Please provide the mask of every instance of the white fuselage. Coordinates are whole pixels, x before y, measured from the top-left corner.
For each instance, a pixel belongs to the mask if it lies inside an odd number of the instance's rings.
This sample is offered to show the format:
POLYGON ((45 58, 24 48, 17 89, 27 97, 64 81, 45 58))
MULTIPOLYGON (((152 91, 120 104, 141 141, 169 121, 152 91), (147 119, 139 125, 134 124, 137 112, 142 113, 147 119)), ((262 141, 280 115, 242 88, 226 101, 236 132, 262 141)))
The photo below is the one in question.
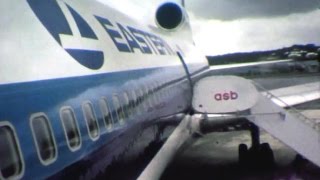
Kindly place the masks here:
MULTIPOLYGON (((0 154, 0 179, 21 178, 25 179, 36 178, 61 177, 66 174, 76 177, 94 178, 101 171, 105 170, 112 162, 130 149, 130 144, 138 139, 145 126, 153 123, 155 119, 184 112, 190 108, 191 98, 190 84, 186 71, 192 76, 208 68, 206 60, 194 47, 192 43, 180 37, 176 40, 174 35, 179 34, 179 29, 172 32, 158 29, 154 26, 134 21, 127 15, 100 3, 87 0, 30 0, 24 1, 6 0, 0 2, 0 21, 3 25, 0 30, 0 141, 0 146, 3 150, 0 154), (83 167, 84 163, 88 170, 75 173, 75 167, 83 167)), ((181 31, 186 31, 182 26, 181 31)))

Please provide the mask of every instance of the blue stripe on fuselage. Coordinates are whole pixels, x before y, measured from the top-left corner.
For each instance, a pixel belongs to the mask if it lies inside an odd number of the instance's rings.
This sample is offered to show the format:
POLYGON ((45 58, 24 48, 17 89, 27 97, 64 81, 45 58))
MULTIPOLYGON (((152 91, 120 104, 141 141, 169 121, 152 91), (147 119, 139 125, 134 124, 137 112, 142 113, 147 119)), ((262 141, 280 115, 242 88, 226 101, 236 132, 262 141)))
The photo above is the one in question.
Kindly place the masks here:
MULTIPOLYGON (((184 74, 182 67, 159 68, 112 73, 87 76, 48 80, 2 85, 0 85, 0 121, 6 120, 11 122, 17 131, 18 139, 19 139, 26 166, 25 177, 35 177, 44 178, 59 171, 64 167, 80 159, 112 139, 118 135, 137 120, 132 119, 123 126, 117 125, 111 133, 107 132, 102 117, 98 101, 102 97, 108 98, 112 110, 114 110, 111 102, 113 93, 122 93, 126 91, 138 88, 142 88, 142 84, 158 81, 162 83, 165 78, 163 74, 164 70, 167 72, 166 77, 177 77, 177 71, 182 78, 184 74), (50 120, 58 146, 58 160, 48 166, 41 165, 36 152, 29 123, 29 119, 32 113, 44 112, 50 120), (82 137, 82 146, 80 150, 72 152, 68 149, 59 115, 59 109, 64 106, 70 106, 74 109, 82 137), (94 142, 90 140, 81 107, 82 103, 88 100, 91 101, 98 119, 101 135, 99 140, 94 142)), ((172 114, 182 110, 177 108, 177 104, 186 104, 187 99, 181 98, 175 101, 166 113, 172 114)), ((143 115, 139 120, 152 116, 145 111, 143 115)), ((186 97, 191 94, 185 94, 186 97)))

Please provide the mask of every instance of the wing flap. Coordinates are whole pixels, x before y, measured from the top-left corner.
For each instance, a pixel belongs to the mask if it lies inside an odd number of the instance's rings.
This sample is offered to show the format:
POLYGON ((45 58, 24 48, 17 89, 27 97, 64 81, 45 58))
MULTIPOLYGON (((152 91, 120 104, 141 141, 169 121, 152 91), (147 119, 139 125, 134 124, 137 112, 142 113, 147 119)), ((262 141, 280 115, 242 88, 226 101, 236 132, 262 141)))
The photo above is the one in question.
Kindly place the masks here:
MULTIPOLYGON (((239 118, 245 118, 271 134, 309 160, 320 166, 320 125, 314 120, 308 118, 290 106, 315 100, 320 98, 320 82, 312 83, 284 88, 271 91, 265 91, 263 94, 257 91, 249 91, 251 86, 249 84, 254 82, 238 77, 223 76, 219 77, 212 77, 204 78, 197 82, 194 88, 193 106, 196 111, 205 114, 226 112, 239 118), (243 98, 233 99, 228 97, 219 99, 216 98, 216 86, 219 86, 218 92, 237 92, 238 96, 243 98), (243 107, 243 102, 249 99, 254 102, 244 106, 243 107), (226 104, 222 110, 215 108, 215 106, 220 106, 226 104), (217 82, 217 80, 222 79, 222 82, 217 82), (244 87, 243 84, 248 84, 244 87)), ((224 124, 228 124, 226 120, 224 124)), ((226 93, 224 93, 223 98, 226 93)))
POLYGON ((251 115, 247 118, 253 123, 262 128, 268 132, 272 135, 280 140, 317 165, 320 166, 320 139, 319 126, 317 123, 305 118, 304 116, 300 116, 284 109, 276 104, 265 96, 261 96, 257 104, 251 110, 251 115))
POLYGON ((308 102, 315 100, 320 99, 320 82, 313 82, 315 83, 311 83, 294 86, 287 87, 263 92, 262 94, 266 96, 270 96, 271 100, 276 104, 281 107, 287 107, 296 105, 308 102))

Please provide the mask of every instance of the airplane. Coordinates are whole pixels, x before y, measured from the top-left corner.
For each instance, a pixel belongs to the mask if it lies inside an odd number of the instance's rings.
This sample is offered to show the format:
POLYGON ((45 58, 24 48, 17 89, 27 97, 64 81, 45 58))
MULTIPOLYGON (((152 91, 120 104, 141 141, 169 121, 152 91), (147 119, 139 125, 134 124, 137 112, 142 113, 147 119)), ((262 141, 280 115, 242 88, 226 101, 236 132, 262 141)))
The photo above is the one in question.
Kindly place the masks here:
MULTIPOLYGON (((0 179, 94 179, 113 165, 124 160, 133 152, 143 152, 148 144, 135 146, 141 138, 147 138, 149 142, 157 141, 166 126, 178 125, 173 134, 187 131, 188 135, 181 139, 172 139, 172 135, 158 153, 168 150, 167 142, 180 145, 189 139, 189 135, 200 131, 199 124, 204 118, 194 104, 194 86, 211 72, 207 60, 194 45, 188 17, 182 3, 164 2, 159 5, 156 11, 154 24, 147 24, 134 19, 124 12, 97 1, 87 0, 28 0, 24 1, 4 0, 0 2, 1 12, 0 21, 4 25, 1 29, 0 74, 0 179), (154 136, 143 132, 149 128, 153 129, 154 136), (200 114, 190 117, 195 112, 200 114)), ((238 99, 235 103, 239 103, 245 93, 253 92, 259 98, 261 94, 254 91, 241 92, 235 89, 228 98, 222 93, 220 99, 220 106, 225 99, 238 99)), ((139 178, 143 179, 157 179, 162 172, 160 168, 151 168, 152 173, 147 166, 139 178), (151 174, 157 175, 150 178, 142 174, 151 174)), ((155 155, 166 161, 163 167, 170 162, 177 149, 169 151, 172 156, 155 155)), ((217 77, 231 82, 218 87, 226 87, 235 82, 234 77, 217 77)), ((242 79, 236 79, 251 87, 250 83, 242 79)), ((259 126, 265 126, 254 119, 250 120, 259 126)), ((298 102, 309 102, 310 98, 298 102)), ((320 98, 316 94, 312 99, 320 98)), ((253 109, 260 113, 261 109, 253 109)), ((312 92, 307 87, 306 92, 312 92)), ((218 83, 213 79, 213 84, 218 83)), ((125 169, 120 169, 125 174, 125 169)))
POLYGON ((159 27, 147 25, 133 20, 126 14, 95 1, 87 0, 76 1, 72 0, 30 0, 22 1, 1 1, 1 20, 7 27, 1 29, 1 38, 0 115, 0 164, 1 170, 0 179, 20 179, 58 177, 67 173, 73 174, 72 168, 85 165, 89 170, 82 173, 79 177, 95 177, 99 171, 104 169, 122 156, 134 141, 138 141, 140 133, 147 127, 152 125, 155 119, 186 112, 191 98, 190 82, 187 76, 194 75, 208 68, 207 61, 186 39, 174 39, 189 31, 186 17, 181 6, 173 3, 162 4, 159 8, 158 15, 159 27), (169 24, 164 20, 166 8, 177 12, 169 24))

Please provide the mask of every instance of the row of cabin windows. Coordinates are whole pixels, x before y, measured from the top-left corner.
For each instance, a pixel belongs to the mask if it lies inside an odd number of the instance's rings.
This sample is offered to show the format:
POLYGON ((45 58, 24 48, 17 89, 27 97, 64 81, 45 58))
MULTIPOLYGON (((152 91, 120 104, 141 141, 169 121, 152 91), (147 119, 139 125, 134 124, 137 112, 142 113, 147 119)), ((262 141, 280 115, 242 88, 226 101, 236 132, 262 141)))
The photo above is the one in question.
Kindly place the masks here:
MULTIPOLYGON (((124 120, 132 114, 136 113, 138 114, 143 112, 143 109, 137 108, 140 104, 142 108, 147 109, 153 105, 160 101, 160 96, 156 96, 151 100, 150 96, 160 89, 156 88, 151 88, 151 90, 146 88, 145 90, 139 89, 135 91, 131 91, 130 96, 126 91, 123 95, 124 102, 122 104, 118 95, 114 95, 112 98, 113 104, 116 112, 115 115, 117 117, 112 118, 112 114, 109 108, 107 99, 103 98, 99 100, 99 104, 107 130, 112 129, 114 123, 124 123, 124 120), (144 100, 149 99, 149 102, 144 100)), ((18 178, 22 176, 24 169, 24 163, 20 148, 19 142, 16 138, 16 133, 14 128, 9 122, 0 122, 0 179, 5 179, 18 178)), ((57 158, 58 152, 52 128, 48 117, 43 113, 36 113, 31 116, 30 121, 30 125, 38 156, 43 165, 48 165, 54 162, 57 158)), ((60 117, 63 128, 69 149, 73 152, 81 148, 82 141, 78 123, 76 119, 74 111, 71 107, 63 107, 60 111, 60 117)), ((92 140, 97 140, 100 134, 98 122, 92 105, 90 102, 85 102, 82 106, 83 115, 86 121, 89 135, 92 140)))

